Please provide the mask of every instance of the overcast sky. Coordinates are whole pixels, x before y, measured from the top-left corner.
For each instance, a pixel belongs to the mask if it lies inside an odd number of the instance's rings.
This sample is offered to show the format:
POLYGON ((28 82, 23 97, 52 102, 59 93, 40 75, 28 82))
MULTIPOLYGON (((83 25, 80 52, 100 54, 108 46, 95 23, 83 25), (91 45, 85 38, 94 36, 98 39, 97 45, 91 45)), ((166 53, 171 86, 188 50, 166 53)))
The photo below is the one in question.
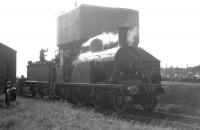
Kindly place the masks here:
MULTIPOLYGON (((161 64, 164 68, 167 63, 168 66, 173 65, 173 66, 186 67, 186 65, 193 66, 200 64, 199 56, 200 48, 200 3, 196 0, 155 0, 98 0, 100 1, 92 0, 77 0, 78 4, 84 3, 87 4, 99 5, 113 7, 118 7, 134 9, 138 10, 140 14, 140 43, 139 45, 159 59, 161 60, 161 64)), ((26 69, 27 61, 30 60, 34 61, 39 59, 39 52, 40 48, 49 48, 48 59, 54 58, 54 52, 56 49, 57 40, 56 31, 57 17, 64 12, 66 12, 74 8, 74 0, 0 0, 0 42, 1 42, 17 50, 17 75, 26 74, 26 69)))

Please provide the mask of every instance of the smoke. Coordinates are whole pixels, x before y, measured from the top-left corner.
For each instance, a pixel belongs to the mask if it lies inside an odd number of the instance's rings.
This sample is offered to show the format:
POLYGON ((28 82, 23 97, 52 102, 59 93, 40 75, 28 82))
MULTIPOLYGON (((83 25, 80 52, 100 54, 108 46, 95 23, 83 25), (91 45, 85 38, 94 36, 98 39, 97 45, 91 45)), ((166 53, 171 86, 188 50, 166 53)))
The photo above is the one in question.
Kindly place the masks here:
POLYGON ((128 45, 133 47, 137 47, 139 42, 139 12, 135 12, 137 13, 133 13, 130 15, 129 16, 123 24, 124 27, 131 27, 128 31, 127 35, 127 39, 128 45))
POLYGON ((82 45, 83 47, 90 46, 90 43, 95 39, 100 39, 103 43, 103 45, 106 45, 112 43, 116 43, 118 40, 118 34, 114 32, 110 32, 106 33, 108 32, 103 32, 103 33, 94 37, 90 39, 82 45))
MULTIPOLYGON (((90 51, 94 52, 96 51, 100 51, 100 50, 102 51, 108 49, 110 49, 114 47, 118 46, 119 34, 116 32, 103 32, 103 33, 92 38, 91 38, 86 42, 82 45, 82 49, 81 50, 82 53, 90 51)), ((130 28, 127 33, 127 40, 128 46, 130 46, 135 48, 139 45, 138 44, 139 39, 137 39, 139 36, 139 30, 138 26, 133 26, 135 27, 130 28)))
MULTIPOLYGON (((103 32, 103 33, 94 37, 90 39, 82 45, 82 52, 79 56, 79 59, 89 59, 94 57, 97 56, 105 57, 110 55, 111 54, 115 54, 119 48, 118 44, 119 36, 118 38, 118 33, 111 32, 105 33, 107 32, 103 32), (91 48, 91 43, 93 43, 93 41, 96 41, 96 44, 98 40, 101 40, 102 42, 98 42, 98 44, 102 44, 103 43, 104 49, 101 51, 92 51, 91 48)), ((136 26, 128 30, 127 35, 127 39, 128 45, 133 47, 137 47, 137 44, 138 40, 136 39, 138 35, 138 26, 136 26)), ((98 48, 97 44, 96 46, 95 44, 96 48, 98 48)))
MULTIPOLYGON (((96 56, 106 57, 116 53, 116 52, 119 48, 118 43, 118 33, 112 32, 107 32, 109 33, 104 32, 103 33, 94 37, 90 39, 82 45, 82 49, 80 55, 79 54, 79 59, 87 59, 94 58, 96 56), (96 44, 98 40, 100 40, 103 42, 98 42, 98 44, 102 44, 103 43, 103 47, 102 51, 93 51, 92 47, 93 48, 94 47, 94 48, 98 48, 98 45, 93 44, 92 46, 92 44, 95 40, 96 44), (95 47, 93 46, 97 46, 95 47)), ((93 49, 95 50, 97 49, 93 49)))
POLYGON ((136 38, 139 32, 137 31, 139 31, 137 26, 133 27, 132 29, 128 30, 127 37, 127 41, 129 46, 136 47, 137 47, 137 43, 138 45, 137 41, 138 42, 136 38))

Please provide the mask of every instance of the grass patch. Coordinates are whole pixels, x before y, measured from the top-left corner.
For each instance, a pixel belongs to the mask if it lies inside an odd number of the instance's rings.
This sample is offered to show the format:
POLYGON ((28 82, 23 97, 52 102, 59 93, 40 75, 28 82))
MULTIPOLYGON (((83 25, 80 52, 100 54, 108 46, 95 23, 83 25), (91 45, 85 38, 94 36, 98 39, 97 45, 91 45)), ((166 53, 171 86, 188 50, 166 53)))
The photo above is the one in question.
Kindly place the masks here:
POLYGON ((18 119, 11 117, 10 117, 3 119, 0 123, 0 128, 4 130, 15 130, 15 128, 19 127, 21 124, 20 120, 19 122, 18 119))
POLYGON ((4 109, 6 108, 0 110, 0 129, 3 130, 134 130, 173 130, 173 128, 167 128, 163 126, 157 126, 154 124, 146 124, 138 122, 132 121, 120 120, 116 118, 112 117, 108 117, 103 115, 99 113, 94 113, 93 109, 81 108, 76 108, 66 102, 52 101, 48 101, 33 99, 29 99, 18 97, 17 99, 19 103, 14 107, 10 109, 4 109))
POLYGON ((200 104, 200 84, 198 83, 190 83, 172 82, 164 82, 165 85, 166 83, 165 94, 162 95, 158 97, 159 104, 158 107, 159 110, 163 110, 169 112, 182 114, 186 114, 191 115, 200 116, 200 110, 199 112, 200 104))

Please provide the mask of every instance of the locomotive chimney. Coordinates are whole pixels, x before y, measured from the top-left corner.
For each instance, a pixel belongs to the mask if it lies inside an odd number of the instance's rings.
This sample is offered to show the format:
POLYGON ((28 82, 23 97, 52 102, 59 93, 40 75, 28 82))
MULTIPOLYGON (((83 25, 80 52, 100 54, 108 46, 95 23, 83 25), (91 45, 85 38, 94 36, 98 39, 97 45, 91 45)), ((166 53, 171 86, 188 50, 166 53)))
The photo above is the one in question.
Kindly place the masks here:
POLYGON ((124 46, 128 46, 127 37, 128 29, 130 28, 126 27, 120 27, 119 26, 118 31, 119 44, 122 48, 124 46))

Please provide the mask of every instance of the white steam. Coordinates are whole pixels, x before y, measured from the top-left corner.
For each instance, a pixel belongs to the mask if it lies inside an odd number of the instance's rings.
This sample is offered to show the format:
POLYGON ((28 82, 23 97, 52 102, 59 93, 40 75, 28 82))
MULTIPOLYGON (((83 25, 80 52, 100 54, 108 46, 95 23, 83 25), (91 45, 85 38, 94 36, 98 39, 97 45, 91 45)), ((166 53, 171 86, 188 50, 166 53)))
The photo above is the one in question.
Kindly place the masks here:
POLYGON ((129 45, 129 46, 136 47, 137 45, 136 41, 137 42, 136 40, 136 36, 137 36, 139 32, 138 33, 138 28, 136 25, 135 27, 129 30, 128 29, 127 36, 127 41, 129 45))
POLYGON ((118 40, 118 34, 113 32, 108 32, 110 33, 103 32, 103 33, 94 37, 90 39, 82 45, 83 47, 90 46, 90 43, 95 39, 100 39, 103 43, 104 45, 117 42, 118 40))

